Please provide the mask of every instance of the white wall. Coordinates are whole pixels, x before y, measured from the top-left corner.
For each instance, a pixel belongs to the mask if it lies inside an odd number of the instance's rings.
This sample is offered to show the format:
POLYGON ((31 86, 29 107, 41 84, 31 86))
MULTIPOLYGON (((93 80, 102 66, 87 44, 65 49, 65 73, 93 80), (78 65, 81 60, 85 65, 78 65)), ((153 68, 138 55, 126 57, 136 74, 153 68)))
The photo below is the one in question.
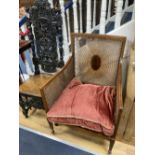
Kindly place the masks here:
POLYGON ((131 45, 134 41, 135 35, 135 21, 133 20, 129 22, 110 32, 106 34, 112 35, 116 35, 125 36, 127 37, 127 41, 126 45, 125 49, 126 48, 124 53, 124 57, 129 55, 130 49, 129 49, 131 45))
POLYGON ((123 58, 124 56, 124 58, 122 62, 123 63, 122 72, 123 89, 123 92, 125 92, 125 87, 126 79, 127 71, 129 60, 130 53, 132 44, 133 44, 135 37, 135 21, 133 20, 129 22, 110 32, 106 34, 113 35, 126 36, 127 38, 125 49, 124 54, 123 58))

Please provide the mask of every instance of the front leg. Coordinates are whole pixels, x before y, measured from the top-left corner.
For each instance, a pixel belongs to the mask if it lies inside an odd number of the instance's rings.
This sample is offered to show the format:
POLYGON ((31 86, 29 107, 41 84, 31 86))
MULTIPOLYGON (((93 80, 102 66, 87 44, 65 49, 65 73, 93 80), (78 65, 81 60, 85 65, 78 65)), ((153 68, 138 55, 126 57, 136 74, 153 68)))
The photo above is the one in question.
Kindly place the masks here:
POLYGON ((25 117, 28 118, 28 112, 31 107, 28 101, 26 100, 28 100, 26 96, 21 96, 23 95, 19 94, 19 102, 20 106, 22 109, 22 111, 25 117))
POLYGON ((52 131, 52 134, 55 134, 54 127, 53 123, 48 121, 49 120, 47 120, 50 127, 52 131))

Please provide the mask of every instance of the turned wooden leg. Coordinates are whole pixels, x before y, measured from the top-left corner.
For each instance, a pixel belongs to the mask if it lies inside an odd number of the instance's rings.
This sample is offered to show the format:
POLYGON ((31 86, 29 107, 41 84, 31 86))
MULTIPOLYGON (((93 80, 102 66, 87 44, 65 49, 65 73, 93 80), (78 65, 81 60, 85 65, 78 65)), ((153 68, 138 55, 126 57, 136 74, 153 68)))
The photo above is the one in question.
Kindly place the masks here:
POLYGON ((109 148, 108 153, 108 155, 111 155, 112 154, 112 150, 115 142, 115 140, 110 140, 109 148))
POLYGON ((28 110, 30 109, 23 109, 23 111, 22 111, 26 119, 27 117, 28 119, 28 110))
POLYGON ((49 124, 52 131, 52 135, 53 134, 55 133, 53 123, 52 123, 48 121, 49 124))

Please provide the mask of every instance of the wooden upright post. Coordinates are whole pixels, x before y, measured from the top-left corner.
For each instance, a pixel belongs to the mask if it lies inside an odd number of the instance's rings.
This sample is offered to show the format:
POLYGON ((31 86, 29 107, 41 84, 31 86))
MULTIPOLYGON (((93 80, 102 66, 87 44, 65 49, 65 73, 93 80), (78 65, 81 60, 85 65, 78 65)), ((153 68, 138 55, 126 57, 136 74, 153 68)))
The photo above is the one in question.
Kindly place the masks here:
POLYGON ((87 33, 91 33, 91 0, 87 0, 87 24, 86 31, 87 33))
POLYGON ((69 13, 69 9, 66 10, 67 20, 68 32, 68 39, 69 45, 71 43, 70 32, 70 22, 69 13))
POLYGON ((121 20, 122 16, 122 12, 123 0, 117 0, 116 3, 116 13, 115 24, 115 28, 118 28, 120 25, 121 20))
POLYGON ((53 8, 54 7, 53 2, 53 0, 49 0, 47 1, 51 4, 51 8, 53 8))
POLYGON ((128 0, 125 0, 125 8, 129 7, 128 6, 128 0))
POLYGON ((101 11, 100 24, 100 34, 105 34, 105 30, 106 20, 106 10, 107 0, 102 0, 101 11))
POLYGON ((94 4, 93 15, 93 29, 96 25, 96 0, 94 0, 94 4))
POLYGON ((74 32, 77 33, 79 31, 78 26, 78 22, 77 9, 77 0, 73 0, 73 7, 74 21, 74 32))
POLYGON ((83 32, 82 25, 82 0, 79 0, 80 13, 80 32, 82 33, 83 32))
POLYGON ((63 30, 63 41, 64 55, 65 58, 69 56, 69 50, 67 38, 67 29, 65 17, 65 11, 64 4, 64 0, 60 0, 61 14, 62 18, 63 30))
POLYGON ((108 20, 111 16, 111 12, 112 4, 112 0, 109 0, 108 7, 108 14, 107 18, 108 20))

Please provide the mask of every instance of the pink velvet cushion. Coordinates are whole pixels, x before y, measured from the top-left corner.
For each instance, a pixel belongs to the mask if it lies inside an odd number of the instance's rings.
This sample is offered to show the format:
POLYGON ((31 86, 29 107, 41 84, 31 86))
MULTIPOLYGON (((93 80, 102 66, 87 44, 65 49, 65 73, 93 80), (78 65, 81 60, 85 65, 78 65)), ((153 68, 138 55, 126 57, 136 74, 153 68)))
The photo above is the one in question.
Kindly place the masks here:
POLYGON ((90 84, 82 84, 79 80, 73 79, 65 89, 61 95, 58 99, 53 105, 47 114, 47 117, 50 122, 54 122, 78 126, 99 132, 101 132, 108 136, 112 135, 114 131, 113 114, 114 104, 113 102, 115 94, 115 90, 114 87, 108 86, 101 86, 90 84))

